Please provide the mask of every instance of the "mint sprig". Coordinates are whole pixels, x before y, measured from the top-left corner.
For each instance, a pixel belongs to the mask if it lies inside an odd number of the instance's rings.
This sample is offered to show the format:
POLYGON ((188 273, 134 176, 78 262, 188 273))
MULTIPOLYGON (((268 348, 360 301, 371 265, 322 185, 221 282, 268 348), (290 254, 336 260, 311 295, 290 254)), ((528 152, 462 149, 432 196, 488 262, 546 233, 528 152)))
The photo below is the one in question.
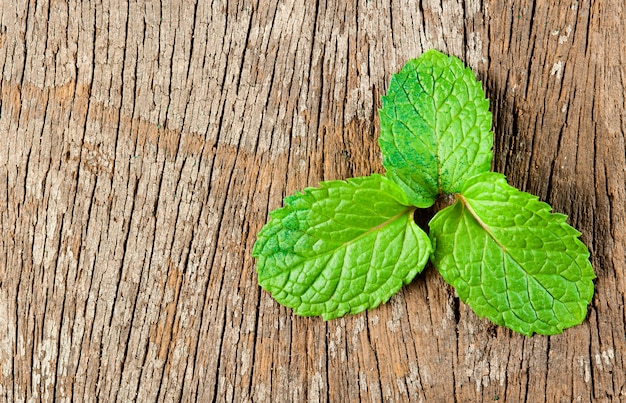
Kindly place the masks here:
POLYGON ((326 182, 285 198, 283 207, 270 213, 270 220, 260 231, 252 252, 257 259, 258 282, 281 304, 294 309, 296 314, 331 319, 373 308, 384 302, 422 271, 429 258, 447 282, 455 288, 460 298, 480 316, 525 335, 558 333, 583 321, 594 291, 594 272, 589 261, 589 251, 579 239, 580 233, 566 223, 566 216, 551 212, 550 206, 531 195, 508 185, 503 175, 490 172, 492 153, 491 113, 481 85, 459 59, 430 49, 417 59, 409 61, 399 73, 393 76, 381 110, 381 135, 379 139, 386 174, 326 182), (454 197, 455 203, 436 213, 429 225, 429 236, 414 223, 413 214, 416 209, 429 207, 441 197, 454 197))

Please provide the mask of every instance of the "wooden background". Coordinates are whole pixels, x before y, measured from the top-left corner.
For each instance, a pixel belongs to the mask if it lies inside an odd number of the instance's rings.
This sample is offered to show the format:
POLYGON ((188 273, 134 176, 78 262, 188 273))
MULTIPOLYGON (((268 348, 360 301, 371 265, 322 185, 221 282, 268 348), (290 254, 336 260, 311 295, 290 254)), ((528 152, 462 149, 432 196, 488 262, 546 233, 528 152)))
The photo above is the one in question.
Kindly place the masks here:
POLYGON ((486 0, 358 1, 81 1, 0 1, 0 401, 216 401, 564 401, 615 401, 626 398, 625 238, 626 24, 622 1, 490 1, 486 0), (259 289, 250 248, 270 209, 279 208, 285 195, 325 180, 382 172, 377 111, 392 74, 430 47, 461 57, 482 79, 494 113, 495 169, 506 174, 510 183, 541 196, 581 231, 599 279, 587 321, 556 336, 526 338, 477 318, 430 267, 389 302, 373 311, 325 323, 319 318, 298 318, 259 289))

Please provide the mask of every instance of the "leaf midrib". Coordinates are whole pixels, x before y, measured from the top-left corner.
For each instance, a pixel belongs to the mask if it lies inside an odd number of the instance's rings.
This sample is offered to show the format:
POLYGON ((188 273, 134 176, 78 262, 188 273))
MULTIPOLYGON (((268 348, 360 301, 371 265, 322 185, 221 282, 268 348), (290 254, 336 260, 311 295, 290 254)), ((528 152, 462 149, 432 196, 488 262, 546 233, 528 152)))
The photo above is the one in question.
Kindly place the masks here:
MULTIPOLYGON (((322 257, 336 253, 339 249, 347 249, 348 246, 367 236, 368 235, 380 230, 389 225, 395 221, 408 214, 413 214, 417 207, 411 206, 407 206, 402 212, 391 217, 382 223, 375 226, 369 229, 353 239, 350 240, 341 244, 336 247, 322 253, 316 255, 315 254, 316 258, 322 257)), ((311 281, 309 285, 314 284, 319 278, 322 274, 324 270, 320 270, 316 277, 311 281)), ((305 257, 305 260, 311 259, 311 257, 305 257)), ((333 290, 333 296, 335 291, 333 290)))
MULTIPOLYGON (((491 230, 488 225, 481 220, 481 219, 473 209, 469 202, 461 193, 455 194, 455 198, 460 201, 463 205, 470 213, 474 219, 479 225, 493 240, 496 244, 510 256, 515 260, 513 256, 509 253, 507 247, 498 240, 491 230)), ((516 263, 520 263, 516 261, 516 263)))
MULTIPOLYGON (((371 228, 354 238, 348 241, 342 243, 336 247, 324 252, 317 255, 316 256, 320 257, 329 254, 334 253, 340 249, 347 248, 348 246, 357 242, 361 239, 369 235, 382 229, 404 216, 412 213, 418 208, 413 206, 408 206, 399 213, 389 218, 385 221, 371 228)), ((328 241, 328 239, 323 239, 318 237, 318 239, 322 239, 324 241, 328 241)))
POLYGON ((486 223, 484 223, 474 210, 468 200, 461 194, 459 193, 454 195, 463 205, 470 213, 473 218, 479 225, 489 236, 515 263, 525 274, 527 276, 537 282, 544 290, 547 293, 555 300, 560 300, 557 298, 555 298, 547 287, 535 278, 532 274, 528 272, 524 265, 517 260, 514 255, 510 253, 506 246, 499 241, 486 223))

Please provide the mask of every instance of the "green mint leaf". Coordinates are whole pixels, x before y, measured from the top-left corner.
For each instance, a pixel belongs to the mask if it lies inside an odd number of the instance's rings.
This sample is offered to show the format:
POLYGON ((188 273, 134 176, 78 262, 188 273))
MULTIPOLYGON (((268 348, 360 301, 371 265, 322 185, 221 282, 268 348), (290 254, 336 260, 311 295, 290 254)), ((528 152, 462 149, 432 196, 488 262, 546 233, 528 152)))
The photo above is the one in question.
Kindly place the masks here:
POLYGON ((387 176, 399 184, 408 195, 409 203, 418 207, 430 207, 439 194, 459 193, 467 179, 480 173, 489 171, 491 166, 493 137, 491 131, 492 120, 489 105, 481 86, 470 69, 465 67, 459 59, 453 56, 447 56, 435 50, 429 50, 416 59, 409 61, 398 74, 393 75, 387 94, 383 96, 380 117, 381 132, 379 143, 383 156, 383 164, 387 171, 387 176))
POLYGON ((389 299, 402 285, 410 282, 424 267, 432 250, 428 236, 413 221, 414 207, 410 206, 402 189, 385 177, 376 175, 340 181, 321 182, 320 188, 307 188, 304 192, 285 198, 283 207, 270 213, 271 218, 259 233, 251 255, 258 258, 257 268, 259 284, 281 304, 294 309, 296 314, 307 316, 321 315, 326 320, 375 307, 389 299))
POLYGON ((496 173, 486 173, 469 180, 454 204, 437 213, 430 223, 430 235, 435 251, 431 259, 446 281, 455 287, 460 298, 480 316, 528 336, 536 333, 548 335, 561 333, 563 329, 582 323, 594 291, 594 272, 589 261, 589 251, 579 239, 579 232, 567 224, 565 215, 551 212, 551 207, 534 196, 508 185, 504 176, 496 173))

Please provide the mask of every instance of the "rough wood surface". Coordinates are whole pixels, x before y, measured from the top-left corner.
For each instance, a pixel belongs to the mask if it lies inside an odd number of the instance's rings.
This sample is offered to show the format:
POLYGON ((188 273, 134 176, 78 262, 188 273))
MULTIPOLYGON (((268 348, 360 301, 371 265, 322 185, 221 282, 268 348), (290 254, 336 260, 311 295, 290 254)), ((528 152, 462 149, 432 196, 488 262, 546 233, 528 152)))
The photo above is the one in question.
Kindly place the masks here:
POLYGON ((106 1, 86 2, 2 0, 0 8, 0 401, 251 401, 612 401, 626 398, 625 237, 626 26, 622 1, 489 1, 485 0, 304 2, 106 1), (494 113, 495 169, 506 174, 510 182, 539 196, 567 215, 591 250, 598 281, 587 322, 556 336, 526 338, 477 318, 431 268, 377 310, 325 323, 319 318, 297 318, 259 289, 250 252, 257 232, 286 195, 324 180, 381 172, 377 110, 390 78, 409 59, 432 47, 461 57, 482 79, 494 113))

